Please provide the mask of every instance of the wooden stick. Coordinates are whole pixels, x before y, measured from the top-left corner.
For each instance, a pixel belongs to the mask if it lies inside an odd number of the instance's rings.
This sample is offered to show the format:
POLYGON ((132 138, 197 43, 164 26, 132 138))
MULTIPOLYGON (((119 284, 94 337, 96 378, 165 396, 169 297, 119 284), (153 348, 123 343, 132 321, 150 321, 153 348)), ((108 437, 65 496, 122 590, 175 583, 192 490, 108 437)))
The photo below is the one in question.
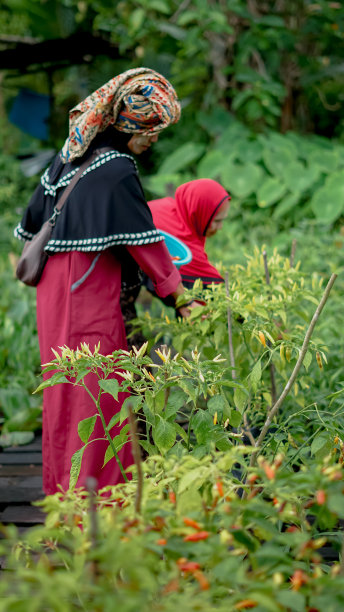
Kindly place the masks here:
MULTIPOLYGON (((259 448, 268 431, 272 421, 290 390, 295 381, 302 364, 308 348, 309 343, 317 321, 325 305, 337 276, 336 274, 332 274, 323 294, 320 302, 313 316, 310 324, 305 336, 298 360, 291 375, 280 396, 271 409, 265 422, 261 432, 256 442, 255 446, 259 448)), ((251 456, 250 466, 255 465, 257 456, 259 451, 257 449, 251 456)))
MULTIPOLYGON (((232 369, 232 380, 236 380, 235 363, 235 359, 233 345, 232 334, 231 313, 231 309, 228 301, 227 312, 228 335, 230 361, 232 369)), ((229 299, 230 296, 229 291, 229 276, 227 270, 225 274, 225 279, 226 295, 229 299)))

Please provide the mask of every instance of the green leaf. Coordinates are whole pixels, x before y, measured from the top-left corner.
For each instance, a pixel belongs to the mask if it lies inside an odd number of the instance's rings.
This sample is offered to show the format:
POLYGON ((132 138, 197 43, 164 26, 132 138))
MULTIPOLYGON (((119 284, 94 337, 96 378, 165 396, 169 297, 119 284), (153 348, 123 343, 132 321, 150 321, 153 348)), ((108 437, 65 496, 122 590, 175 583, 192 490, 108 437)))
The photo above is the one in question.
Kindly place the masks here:
POLYGON ((178 383, 179 385, 184 391, 189 398, 194 402, 196 401, 197 395, 197 389, 196 389, 191 381, 186 379, 180 379, 178 383))
POLYGON ((261 368, 261 363, 259 359, 255 365, 250 374, 248 378, 253 389, 256 390, 259 382, 261 378, 262 371, 261 368))
POLYGON ((66 378, 66 376, 60 373, 57 373, 50 378, 41 383, 35 390, 32 394, 35 394, 44 389, 50 387, 57 385, 57 384, 70 383, 71 381, 66 378))
POLYGON ((329 495, 328 503, 328 507, 330 511, 335 513, 340 519, 344 519, 344 513, 343 494, 341 493, 335 493, 329 495))
POLYGON ((308 370, 312 360, 312 353, 309 351, 307 351, 304 358, 303 363, 304 366, 306 370, 307 372, 308 370))
POLYGON ((171 388, 170 394, 168 400, 167 406, 172 408, 176 411, 177 411, 186 404, 187 398, 185 392, 181 389, 177 387, 173 387, 175 388, 171 388))
POLYGON ((160 413, 163 411, 165 403, 165 391, 166 390, 162 389, 156 393, 154 397, 155 412, 160 413))
POLYGON ((314 194, 311 201, 311 207, 318 221, 322 223, 333 223, 342 213, 344 209, 344 172, 342 171, 334 174, 326 179, 325 184, 319 189, 314 194))
POLYGON ((282 146, 279 146, 277 150, 272 147, 264 149, 262 155, 263 160, 265 165, 272 175, 276 177, 282 176, 286 165, 294 163, 293 154, 285 147, 283 141, 282 146))
POLYGON ((197 178, 206 178, 217 179, 220 177, 222 165, 223 165, 224 159, 223 153, 217 150, 212 150, 203 157, 198 165, 197 172, 197 178))
POLYGON ((120 412, 119 412, 113 416, 110 420, 107 426, 108 431, 110 431, 113 427, 119 423, 120 417, 120 412))
POLYGON ((137 412, 143 402, 143 396, 139 395, 141 396, 132 396, 126 397, 122 404, 119 414, 119 421, 120 425, 122 424, 124 420, 128 418, 128 405, 131 405, 133 412, 137 412))
POLYGON ((227 433, 224 430, 216 432, 216 433, 214 437, 215 445, 218 450, 222 452, 226 452, 227 451, 231 448, 233 447, 233 443, 230 440, 227 433))
POLYGON ((145 394, 145 401, 150 411, 155 412, 155 408, 154 397, 153 393, 148 389, 146 389, 145 394))
POLYGON ((193 417, 191 422, 193 430, 196 436, 198 444, 203 444, 207 442, 209 438, 209 436, 213 429, 213 420, 211 414, 204 410, 199 410, 193 417))
MULTIPOLYGON (((122 448, 126 441, 122 435, 122 429, 121 433, 113 438, 112 441, 115 447, 117 454, 121 448, 122 448)), ((113 450, 110 444, 109 444, 104 455, 103 467, 114 457, 115 457, 113 450)))
POLYGON ((328 150, 320 148, 311 152, 308 159, 309 164, 315 164, 319 166, 321 170, 327 173, 331 173, 337 169, 339 162, 339 156, 336 150, 328 150))
POLYGON ((234 391, 234 403, 236 408, 239 412, 242 415, 245 409, 247 402, 248 398, 248 394, 241 388, 240 387, 236 387, 234 391))
POLYGON ((267 178, 261 185, 257 191, 257 202, 259 207, 264 208, 273 204, 281 198, 286 192, 286 188, 285 184, 281 183, 278 178, 267 178))
POLYGON ((145 19, 145 12, 143 8, 138 8, 131 12, 129 19, 129 28, 131 33, 133 34, 141 29, 142 26, 145 19))
POLYGON ((224 323, 220 323, 216 325, 216 326, 214 334, 214 339, 215 345, 217 349, 224 344, 224 338, 227 343, 228 336, 227 327, 224 323))
POLYGON ((84 452, 87 446, 87 444, 86 443, 83 447, 74 453, 71 459, 71 468, 70 473, 69 488, 72 489, 74 488, 76 484, 79 477, 81 467, 81 463, 83 455, 84 452))
POLYGON ((93 432, 97 417, 97 415, 93 415, 92 417, 89 417, 83 420, 78 423, 78 434, 83 443, 89 442, 88 441, 90 437, 93 432))
POLYGON ((202 306, 196 306, 196 307, 192 309, 189 317, 188 318, 190 321, 201 317, 204 312, 204 307, 202 306))
POLYGON ((247 139, 240 139, 233 143, 232 144, 232 149, 235 155, 235 158, 237 158, 244 163, 255 162, 261 159, 262 153, 262 148, 261 144, 257 141, 251 141, 247 139))
POLYGON ((310 188, 319 177, 321 172, 319 166, 314 165, 306 167, 300 162, 295 161, 284 167, 281 173, 281 177, 284 181, 291 192, 296 193, 300 193, 310 188))
POLYGON ((233 427, 237 428, 241 424, 242 416, 239 411, 233 409, 229 418, 230 425, 233 427))
POLYGON ((178 148, 171 154, 166 157, 164 161, 161 165, 158 173, 159 175, 176 173, 181 170, 184 171, 186 167, 197 160, 203 153, 205 149, 204 145, 192 142, 188 142, 178 148))
POLYGON ((207 408, 210 413, 214 416, 215 412, 225 415, 229 412, 229 408, 228 403, 225 397, 219 394, 210 398, 207 402, 207 408))
POLYGON ((170 11, 168 3, 163 1, 164 0, 150 0, 149 3, 149 8, 152 10, 156 10, 156 11, 167 15, 170 11))
POLYGON ((89 374, 89 369, 87 368, 81 368, 78 372, 77 376, 75 380, 75 384, 76 384, 81 380, 87 375, 89 374))
POLYGON ((292 193, 286 195, 275 207, 272 215, 274 219, 278 219, 284 215, 297 206, 300 201, 301 196, 300 193, 292 193))
POLYGON ((304 612, 306 608, 306 603, 304 595, 300 593, 295 591, 281 589, 276 591, 276 597, 278 602, 287 609, 289 609, 294 612, 304 612))
POLYGON ((320 432, 317 436, 314 437, 311 444, 311 454, 313 455, 317 455, 327 444, 329 440, 329 434, 328 434, 324 432, 320 432))
POLYGON ((245 198, 249 195, 257 190, 263 178, 263 169, 254 163, 241 164, 230 162, 223 166, 221 174, 221 181, 225 187, 229 189, 234 196, 241 198, 245 198))
POLYGON ((166 173, 164 174, 156 175, 152 175, 143 179, 144 187, 156 195, 160 197, 166 197, 167 191, 168 186, 171 186, 174 191, 181 182, 181 176, 176 173, 166 173))
POLYGON ((239 543, 243 545, 247 548, 248 551, 253 552, 258 548, 258 542, 256 539, 249 535, 249 533, 243 530, 239 529, 237 530, 233 530, 232 533, 234 539, 239 543))
POLYGON ((176 430, 174 425, 163 419, 159 416, 158 422, 155 428, 153 428, 152 433, 154 442, 159 449, 162 454, 164 454, 172 447, 175 442, 176 438, 176 430))
POLYGON ((173 425, 175 429, 177 435, 178 435, 187 443, 188 438, 187 434, 183 428, 178 423, 174 422, 173 425))
POLYGON ((111 395, 118 402, 119 384, 117 380, 118 379, 112 378, 110 379, 102 379, 98 381, 99 386, 107 393, 111 395))
POLYGON ((208 469, 201 466, 196 469, 190 470, 180 479, 178 489, 178 494, 180 494, 192 487, 192 489, 199 489, 204 483, 208 476, 208 469))
POLYGON ((10 431, 12 432, 3 433, 0 437, 0 446, 5 447, 16 446, 29 444, 34 438, 34 432, 30 431, 10 431))

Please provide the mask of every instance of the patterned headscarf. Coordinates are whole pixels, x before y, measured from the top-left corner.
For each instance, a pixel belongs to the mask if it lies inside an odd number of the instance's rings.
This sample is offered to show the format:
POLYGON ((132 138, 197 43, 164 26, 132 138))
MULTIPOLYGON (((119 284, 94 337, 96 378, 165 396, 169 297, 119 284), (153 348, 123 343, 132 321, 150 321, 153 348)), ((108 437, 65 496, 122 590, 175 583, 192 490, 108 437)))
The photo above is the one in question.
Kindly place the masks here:
POLYGON ((169 82, 160 74, 148 68, 143 67, 129 70, 113 78, 72 109, 69 114, 69 135, 62 149, 61 158, 65 164, 83 155, 98 132, 102 132, 110 125, 114 125, 118 130, 129 133, 136 133, 147 134, 159 132, 172 123, 176 123, 180 116, 180 107, 175 90, 169 82))

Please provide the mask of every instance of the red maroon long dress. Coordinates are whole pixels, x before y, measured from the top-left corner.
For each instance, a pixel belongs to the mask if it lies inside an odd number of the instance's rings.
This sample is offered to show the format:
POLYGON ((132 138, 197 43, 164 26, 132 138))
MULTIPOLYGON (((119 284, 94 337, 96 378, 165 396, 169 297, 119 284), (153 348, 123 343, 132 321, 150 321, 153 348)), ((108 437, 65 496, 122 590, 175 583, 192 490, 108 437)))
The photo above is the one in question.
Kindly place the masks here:
MULTIPOLYGON (((42 365, 55 357, 50 349, 65 345, 74 350, 84 341, 92 348, 100 341, 100 352, 107 355, 117 349, 127 347, 120 305, 121 265, 109 249, 98 253, 86 253, 75 251, 56 254, 49 258, 37 289, 37 322, 42 365)), ((85 390, 70 384, 60 384, 43 391, 43 489, 46 494, 52 494, 59 490, 59 485, 64 490, 68 490, 72 455, 83 446, 77 431, 79 421, 96 413, 95 406, 85 390)), ((180 274, 172 263, 164 242, 159 242, 142 246, 128 246, 127 249, 147 275, 153 280, 158 294, 163 297, 173 292, 180 281, 180 274)), ((80 475, 77 486, 84 486, 86 477, 92 476, 97 479, 99 488, 120 482, 122 478, 115 458, 111 459, 103 469, 104 454, 108 445, 107 441, 97 440, 88 446, 83 455, 80 475)), ((123 396, 117 404, 109 394, 103 394, 101 407, 107 424, 115 412, 120 410, 123 396)), ((124 469, 134 462, 129 443, 119 453, 124 469)), ((98 395, 98 383, 95 375, 88 375, 87 384, 94 395, 98 395)), ((91 439, 104 438, 104 432, 98 417, 91 439)), ((112 438, 116 432, 114 427, 111 431, 112 438)))

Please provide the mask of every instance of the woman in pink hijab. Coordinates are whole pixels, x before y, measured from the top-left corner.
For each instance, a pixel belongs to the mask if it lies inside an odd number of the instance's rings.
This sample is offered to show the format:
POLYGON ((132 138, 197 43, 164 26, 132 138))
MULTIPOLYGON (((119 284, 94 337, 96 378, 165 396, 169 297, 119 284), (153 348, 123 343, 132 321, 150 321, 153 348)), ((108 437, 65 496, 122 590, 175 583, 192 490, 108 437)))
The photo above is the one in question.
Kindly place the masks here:
POLYGON ((199 179, 182 184, 177 188, 174 198, 168 197, 147 202, 152 213, 154 225, 160 230, 166 231, 184 242, 192 252, 192 262, 179 267, 184 287, 191 288, 197 279, 201 279, 204 286, 214 283, 218 284, 224 281, 217 269, 211 264, 205 251, 205 244, 208 237, 214 236, 221 226, 228 213, 230 196, 219 183, 211 179, 199 179))

